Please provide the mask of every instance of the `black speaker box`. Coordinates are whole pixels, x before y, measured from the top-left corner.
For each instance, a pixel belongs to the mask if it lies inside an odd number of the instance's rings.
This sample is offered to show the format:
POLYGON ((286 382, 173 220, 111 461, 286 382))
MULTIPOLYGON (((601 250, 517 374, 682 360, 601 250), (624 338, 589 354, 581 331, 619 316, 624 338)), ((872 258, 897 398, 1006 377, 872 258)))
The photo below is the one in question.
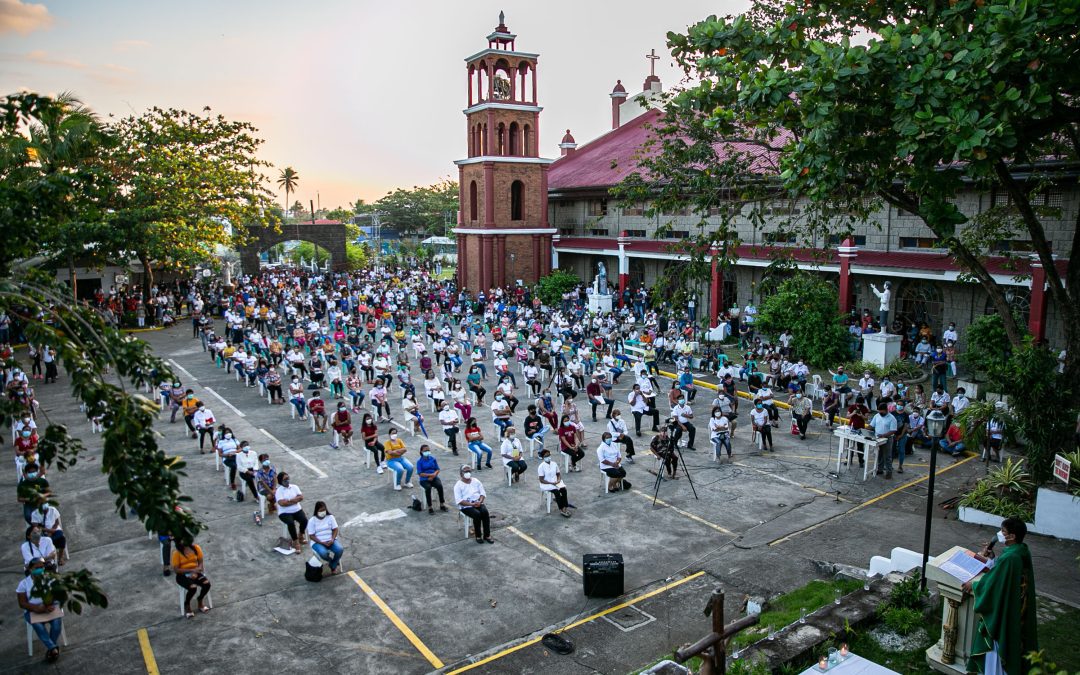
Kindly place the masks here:
POLYGON ((622 554, 584 554, 582 566, 584 594, 588 597, 616 597, 622 595, 624 591, 624 563, 622 554))

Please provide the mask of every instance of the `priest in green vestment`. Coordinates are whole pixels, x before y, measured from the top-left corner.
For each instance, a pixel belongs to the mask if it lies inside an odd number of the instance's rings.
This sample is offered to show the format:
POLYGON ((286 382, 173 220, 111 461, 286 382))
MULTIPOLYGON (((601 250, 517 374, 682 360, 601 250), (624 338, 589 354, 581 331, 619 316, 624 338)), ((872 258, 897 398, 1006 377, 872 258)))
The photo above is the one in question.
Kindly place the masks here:
POLYGON ((1032 560, 1028 547, 1023 542, 1027 532, 1026 524, 1018 518, 1009 518, 1004 520, 997 535, 998 542, 1004 544, 1004 549, 994 558, 987 549, 975 556, 991 566, 973 586, 970 581, 964 584, 964 589, 973 593, 976 626, 966 670, 987 675, 1023 675, 1030 665, 1023 658, 1027 653, 1038 650, 1036 627, 1035 589, 1032 560))

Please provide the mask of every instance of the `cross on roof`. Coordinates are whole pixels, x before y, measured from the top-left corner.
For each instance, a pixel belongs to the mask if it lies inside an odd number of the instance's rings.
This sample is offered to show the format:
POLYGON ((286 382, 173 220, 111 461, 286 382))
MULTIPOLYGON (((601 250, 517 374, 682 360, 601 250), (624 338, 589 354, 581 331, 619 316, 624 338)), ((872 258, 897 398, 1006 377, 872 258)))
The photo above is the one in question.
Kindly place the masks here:
POLYGON ((646 54, 646 58, 650 60, 650 76, 655 76, 655 69, 656 61, 660 59, 661 57, 655 54, 655 49, 651 49, 650 54, 646 54))

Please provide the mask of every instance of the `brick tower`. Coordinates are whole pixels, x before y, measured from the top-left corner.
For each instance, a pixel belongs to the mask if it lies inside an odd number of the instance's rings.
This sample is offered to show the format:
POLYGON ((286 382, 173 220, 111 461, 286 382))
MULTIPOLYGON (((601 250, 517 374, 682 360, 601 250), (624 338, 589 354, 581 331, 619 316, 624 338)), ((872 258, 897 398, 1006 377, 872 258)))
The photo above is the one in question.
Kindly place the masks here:
POLYGON ((467 127, 467 158, 455 161, 459 171, 458 258, 458 285, 472 292, 515 283, 519 279, 528 285, 551 271, 552 236, 557 231, 548 224, 547 173, 552 160, 539 157, 539 115, 542 109, 537 104, 537 54, 515 51, 515 35, 510 33, 500 12, 498 27, 487 37, 488 47, 466 59, 468 88, 467 127))

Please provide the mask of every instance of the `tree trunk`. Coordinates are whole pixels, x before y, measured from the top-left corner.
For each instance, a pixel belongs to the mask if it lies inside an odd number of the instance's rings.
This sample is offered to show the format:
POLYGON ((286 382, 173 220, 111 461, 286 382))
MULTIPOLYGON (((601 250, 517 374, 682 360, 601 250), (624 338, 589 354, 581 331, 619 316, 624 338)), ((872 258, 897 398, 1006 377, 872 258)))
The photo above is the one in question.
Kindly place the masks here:
POLYGON ((78 303, 77 290, 77 281, 74 262, 74 258, 72 254, 69 254, 69 280, 71 285, 72 297, 72 301, 76 304, 78 303))
POLYGON ((140 252, 137 257, 142 266, 144 271, 142 287, 144 302, 150 297, 150 291, 153 285, 153 270, 150 262, 146 255, 140 252))

